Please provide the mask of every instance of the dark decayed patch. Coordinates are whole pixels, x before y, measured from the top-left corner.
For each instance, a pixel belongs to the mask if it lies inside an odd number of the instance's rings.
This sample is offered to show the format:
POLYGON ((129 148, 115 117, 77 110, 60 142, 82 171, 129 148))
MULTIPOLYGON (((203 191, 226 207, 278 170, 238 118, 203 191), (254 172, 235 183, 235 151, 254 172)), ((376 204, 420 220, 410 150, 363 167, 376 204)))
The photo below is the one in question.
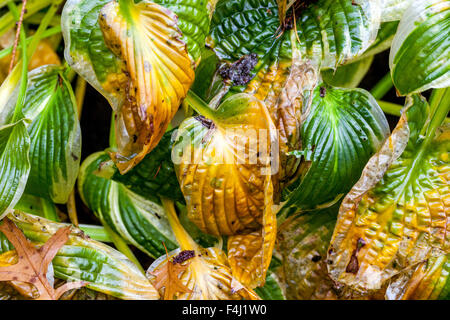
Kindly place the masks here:
POLYGON ((186 251, 181 251, 177 256, 173 258, 172 263, 175 264, 180 264, 191 258, 195 257, 195 251, 193 250, 184 250, 186 251))
POLYGON ((346 272, 348 273, 357 274, 357 273, 359 269, 359 264, 358 260, 357 255, 360 250, 360 249, 364 247, 366 243, 363 238, 359 238, 357 241, 357 245, 355 250, 353 252, 349 262, 346 268, 346 272))
POLYGON ((258 56, 254 53, 242 56, 239 60, 231 64, 226 65, 222 67, 219 71, 220 76, 225 80, 230 80, 233 84, 238 86, 247 84, 254 77, 251 73, 258 61, 258 56))
POLYGON ((208 129, 212 129, 214 128, 214 124, 212 120, 208 119, 203 116, 199 115, 194 118, 202 124, 202 125, 208 129))

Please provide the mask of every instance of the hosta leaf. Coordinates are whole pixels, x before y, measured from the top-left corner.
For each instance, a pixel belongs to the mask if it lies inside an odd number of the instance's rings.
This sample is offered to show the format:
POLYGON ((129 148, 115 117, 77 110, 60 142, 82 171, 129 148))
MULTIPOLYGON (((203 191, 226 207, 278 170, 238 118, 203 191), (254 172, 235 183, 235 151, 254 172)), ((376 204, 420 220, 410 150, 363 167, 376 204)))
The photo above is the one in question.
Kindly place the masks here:
MULTIPOLYGON (((82 231, 74 228, 69 237, 69 241, 60 250, 52 262, 54 270, 55 277, 69 281, 84 281, 89 282, 88 288, 123 299, 158 299, 158 293, 137 267, 133 264, 122 254, 106 245, 90 239, 84 235, 82 231)), ((24 233, 27 238, 34 243, 39 244, 43 244, 59 229, 65 226, 64 224, 52 222, 42 218, 15 211, 8 216, 24 233)))
POLYGON ((113 106, 118 106, 124 101, 120 91, 112 90, 125 82, 125 77, 122 72, 122 67, 121 62, 109 49, 106 45, 101 31, 98 22, 100 11, 111 0, 68 0, 65 5, 63 10, 61 19, 64 38, 66 46, 65 51, 65 57, 68 63, 93 86, 105 96, 113 106))
POLYGON ((399 93, 404 95, 426 91, 431 88, 444 88, 450 86, 450 63, 449 59, 450 53, 450 1, 446 0, 414 0, 404 14, 393 42, 390 58, 390 64, 393 81, 399 93))
POLYGON ((312 212, 301 215, 296 215, 289 218, 281 224, 278 236, 278 250, 284 259, 280 269, 281 275, 284 281, 287 299, 302 300, 312 300, 337 299, 338 295, 331 279, 328 275, 326 261, 326 257, 329 244, 335 225, 337 213, 338 209, 335 206, 318 212, 312 212))
POLYGON ((189 218, 204 232, 215 235, 234 235, 243 231, 253 231, 261 225, 265 202, 265 191, 267 183, 266 175, 271 173, 269 153, 271 149, 271 144, 276 138, 274 126, 262 102, 246 94, 239 94, 226 99, 217 110, 213 110, 206 106, 200 111, 207 117, 201 116, 186 119, 180 126, 175 141, 173 154, 176 172, 186 201, 189 218))
POLYGON ((98 174, 103 177, 111 179, 122 184, 130 190, 140 195, 145 198, 151 198, 157 196, 163 196, 175 200, 184 201, 178 182, 171 157, 173 143, 172 138, 174 131, 169 131, 163 137, 157 147, 150 152, 139 164, 127 173, 122 175, 112 161, 102 165, 98 174))
POLYGON ((111 155, 121 173, 125 173, 138 163, 157 145, 194 80, 194 67, 199 62, 209 25, 209 15, 212 4, 206 1, 194 0, 175 1, 171 0, 160 0, 155 3, 147 0, 136 3, 132 1, 114 2, 77 0, 66 3, 63 16, 68 21, 63 24, 66 43, 66 58, 70 64, 107 98, 116 112, 116 138, 118 151, 111 155), (103 53, 110 59, 96 65, 95 59, 101 58, 103 53), (82 35, 80 40, 75 39, 78 33, 82 35), (95 39, 90 45, 89 38, 95 39))
POLYGON ((401 19, 403 15, 406 10, 414 0, 383 0, 383 9, 381 18, 383 22, 396 21, 401 19))
POLYGON ((230 235, 228 248, 233 274, 243 284, 253 286, 263 284, 265 273, 269 265, 276 233, 276 223, 272 209, 273 189, 271 175, 276 173, 278 165, 276 138, 275 128, 263 103, 255 98, 246 94, 237 94, 227 99, 214 111, 202 102, 189 100, 204 116, 186 119, 180 126, 173 150, 175 167, 182 191, 186 201, 189 219, 197 225, 203 232, 217 236, 230 235))
POLYGON ((310 112, 302 127, 302 135, 303 155, 305 160, 300 168, 300 177, 284 191, 287 198, 286 208, 292 206, 297 208, 310 209, 332 201, 338 197, 347 193, 359 178, 362 170, 371 156, 377 152, 389 133, 389 128, 386 118, 373 97, 367 91, 360 89, 340 89, 321 84, 315 90, 310 112))
POLYGON ((390 300, 449 300, 450 298, 450 255, 448 254, 437 257, 433 257, 420 264, 415 268, 409 270, 402 274, 390 284, 385 297, 390 300))
POLYGON ((111 156, 123 174, 142 160, 144 156, 157 145, 194 80, 194 71, 184 42, 180 40, 182 35, 176 24, 176 16, 165 8, 148 1, 135 4, 131 2, 111 2, 101 9, 99 22, 108 46, 119 57, 123 60, 128 74, 128 78, 125 87, 126 98, 123 105, 119 106, 116 122, 118 153, 111 156))
MULTIPOLYGON (((178 292, 177 297, 178 300, 227 300, 258 299, 255 292, 239 283, 233 276, 226 256, 224 252, 217 248, 203 248, 196 244, 183 228, 180 223, 172 205, 165 203, 164 205, 166 209, 168 217, 180 247, 180 248, 165 255, 156 260, 148 269, 147 275, 155 285, 159 278, 155 278, 160 272, 168 264, 173 264, 179 267, 181 271, 178 277, 182 285, 186 288, 188 292, 178 292)), ((160 289, 160 296, 164 295, 163 286, 160 289)), ((166 283, 165 286, 170 285, 166 283)))
POLYGON ((30 170, 29 152, 30 150, 30 139, 23 119, 13 124, 8 124, 0 127, 0 217, 2 217, 6 210, 13 208, 19 200, 25 188, 30 170))
POLYGON ((66 203, 69 195, 74 186, 78 172, 81 155, 81 132, 78 118, 75 98, 70 84, 63 74, 63 69, 55 66, 45 66, 34 70, 30 73, 26 99, 23 111, 25 117, 33 121, 28 128, 31 141, 30 154, 31 170, 26 189, 27 193, 42 197, 49 197, 56 203, 66 203))
POLYGON ((339 67, 335 70, 330 69, 322 71, 322 77, 324 82, 335 87, 350 88, 356 88, 361 82, 366 75, 370 68, 372 64, 374 57, 370 56, 361 60, 339 67))
POLYGON ((80 173, 78 185, 80 195, 85 203, 98 217, 102 222, 108 225, 115 231, 125 239, 152 257, 158 257, 165 252, 164 242, 167 248, 172 249, 176 248, 176 242, 167 220, 164 210, 158 202, 157 194, 150 194, 149 197, 145 198, 134 193, 121 184, 116 182, 99 177, 94 174, 102 165, 102 163, 109 160, 107 153, 96 153, 87 158, 83 163, 80 173))
POLYGON ((449 111, 448 91, 446 97, 438 108, 433 111, 434 116, 430 119, 429 107, 424 98, 416 95, 409 97, 401 119, 395 130, 382 148, 369 162, 365 168, 360 179, 343 201, 329 251, 329 271, 334 280, 361 290, 379 289, 391 278, 405 269, 411 267, 429 258, 442 255, 449 250, 449 238, 446 229, 449 212, 448 202, 449 188, 449 128, 437 129, 449 111))

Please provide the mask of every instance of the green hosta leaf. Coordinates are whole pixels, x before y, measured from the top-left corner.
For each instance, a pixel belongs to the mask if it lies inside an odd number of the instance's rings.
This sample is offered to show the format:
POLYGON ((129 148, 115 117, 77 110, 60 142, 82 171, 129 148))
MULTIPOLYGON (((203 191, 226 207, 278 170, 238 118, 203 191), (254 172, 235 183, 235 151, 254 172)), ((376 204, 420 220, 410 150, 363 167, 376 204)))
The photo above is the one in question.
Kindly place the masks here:
POLYGON ((431 110, 423 97, 416 95, 408 98, 408 102, 398 125, 383 147, 369 162, 363 172, 361 178, 346 197, 340 209, 338 221, 332 239, 328 258, 330 262, 329 271, 334 280, 360 290, 379 289, 390 279, 397 274, 429 258, 440 256, 450 251, 450 243, 447 228, 448 217, 450 136, 448 127, 437 129, 445 118, 449 110, 450 91, 447 90, 440 106, 431 110))
POLYGON ((98 22, 100 11, 111 0, 68 0, 65 5, 61 17, 63 33, 66 46, 65 51, 65 58, 72 68, 82 76, 93 86, 99 91, 106 96, 112 105, 117 105, 121 103, 121 97, 111 89, 119 85, 121 76, 121 62, 109 49, 106 45, 101 31, 98 22))
POLYGON ((408 270, 399 276, 390 284, 385 297, 390 300, 450 300, 450 254, 449 254, 438 257, 433 257, 420 264, 415 268, 408 270))
POLYGON ((23 111, 25 117, 33 121, 27 128, 31 139, 30 155, 31 169, 26 189, 27 193, 52 199, 56 203, 66 203, 69 195, 75 184, 80 162, 81 152, 81 132, 78 118, 75 98, 70 84, 63 74, 63 69, 55 66, 46 66, 33 70, 30 74, 26 99, 23 111))
POLYGON ((257 55, 256 67, 245 66, 250 69, 246 77, 251 82, 231 81, 236 85, 231 92, 244 91, 253 95, 266 103, 272 118, 280 133, 281 170, 279 177, 281 186, 287 183, 296 172, 298 161, 285 155, 300 148, 300 137, 301 115, 310 104, 307 97, 318 82, 318 70, 334 68, 360 56, 375 40, 380 23, 381 6, 379 1, 349 1, 319 0, 298 12, 296 28, 283 30, 279 28, 278 6, 276 0, 236 0, 226 1, 218 1, 212 21, 210 38, 209 42, 220 59, 230 62, 236 61, 244 56, 257 55))
POLYGON ((381 10, 379 1, 347 1, 319 0, 317 4, 312 4, 306 9, 301 11, 297 18, 298 42, 296 37, 291 35, 294 31, 285 31, 281 37, 276 38, 279 25, 277 4, 275 0, 234 0, 230 1, 222 0, 217 3, 211 26, 211 43, 219 57, 226 60, 234 61, 245 55, 252 53, 258 54, 260 61, 254 72, 258 72, 264 66, 271 65, 280 58, 289 59, 290 55, 291 40, 295 40, 295 44, 299 49, 303 59, 320 59, 322 68, 332 68, 352 59, 365 51, 375 39, 379 27, 381 10))
POLYGON ((342 66, 337 68, 336 70, 330 69, 322 71, 322 77, 324 81, 328 84, 336 87, 349 88, 356 88, 360 83, 366 75, 370 68, 372 64, 374 57, 370 56, 366 58, 353 63, 342 66))
MULTIPOLYGON (((70 281, 88 281, 87 288, 123 299, 158 299, 158 293, 138 268, 121 253, 102 243, 92 240, 83 234, 81 230, 73 228, 68 241, 60 250, 52 262, 55 277, 70 281)), ((16 211, 8 216, 24 233, 27 238, 34 243, 39 244, 45 243, 58 229, 67 226, 61 223, 57 223, 38 217, 16 211)))
POLYGON ((9 209, 13 208, 19 200, 25 188, 30 170, 29 152, 30 150, 30 139, 23 119, 17 122, 0 127, 0 218, 9 209))
POLYGON ((262 300, 286 300, 286 299, 280 286, 279 280, 275 274, 269 271, 266 277, 266 281, 264 286, 259 288, 256 288, 255 291, 262 300))
POLYGON ((338 206, 336 205, 328 209, 290 217, 280 225, 278 246, 278 250, 282 256, 283 263, 280 269, 285 286, 287 299, 300 300, 333 299, 337 298, 333 283, 328 275, 326 263, 327 252, 329 244, 335 225, 338 210, 338 206))
POLYGON ((165 253, 163 242, 169 250, 176 248, 176 242, 167 220, 165 212, 161 205, 153 200, 148 200, 136 194, 129 190, 123 185, 119 183, 96 176, 94 173, 101 167, 103 162, 108 161, 110 157, 105 153, 96 153, 87 158, 84 162, 80 171, 78 186, 80 194, 84 202, 98 217, 102 222, 108 225, 117 233, 134 245, 152 257, 159 257, 165 253))
POLYGON ((180 201, 185 201, 180 189, 171 158, 172 148, 173 143, 172 138, 173 130, 165 134, 156 148, 151 152, 134 168, 122 176, 119 171, 111 161, 104 165, 102 165, 98 174, 103 177, 111 179, 122 184, 127 188, 145 198, 158 202, 158 196, 163 196, 170 199, 180 201))
POLYGON ((339 196, 347 193, 359 178, 362 170, 372 155, 377 152, 389 133, 389 128, 386 118, 373 97, 367 91, 360 89, 347 90, 334 88, 324 84, 318 86, 314 93, 313 101, 310 112, 302 127, 302 143, 305 160, 300 168, 301 177, 285 190, 288 198, 285 208, 292 206, 296 208, 309 209, 331 202, 339 196))
POLYGON ((404 95, 426 91, 431 88, 443 88, 450 87, 450 1, 446 0, 414 0, 403 16, 393 43, 390 58, 390 64, 393 81, 399 93, 404 95))

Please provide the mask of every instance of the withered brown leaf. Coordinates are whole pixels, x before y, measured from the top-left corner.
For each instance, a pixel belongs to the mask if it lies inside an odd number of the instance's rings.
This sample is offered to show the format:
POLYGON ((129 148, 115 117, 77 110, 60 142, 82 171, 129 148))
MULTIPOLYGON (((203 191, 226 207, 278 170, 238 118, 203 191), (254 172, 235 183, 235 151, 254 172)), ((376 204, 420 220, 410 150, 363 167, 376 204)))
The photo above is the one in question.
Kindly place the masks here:
POLYGON ((18 259, 18 263, 8 266, 0 267, 0 281, 8 281, 28 283, 34 285, 39 293, 39 297, 35 300, 56 300, 60 298, 63 293, 71 289, 79 288, 85 286, 87 282, 73 282, 67 283, 56 289, 50 284, 46 276, 49 265, 62 246, 67 242, 70 231, 70 227, 62 228, 57 231, 43 246, 37 249, 25 236, 21 230, 9 219, 5 217, 0 229, 13 245, 17 253, 18 259))
POLYGON ((163 287, 165 288, 164 293, 164 300, 173 300, 174 295, 177 293, 191 293, 192 291, 183 284, 178 276, 183 272, 184 272, 189 265, 189 262, 185 264, 178 263, 169 260, 169 257, 167 253, 167 263, 152 273, 156 278, 153 283, 153 285, 158 291, 163 287))

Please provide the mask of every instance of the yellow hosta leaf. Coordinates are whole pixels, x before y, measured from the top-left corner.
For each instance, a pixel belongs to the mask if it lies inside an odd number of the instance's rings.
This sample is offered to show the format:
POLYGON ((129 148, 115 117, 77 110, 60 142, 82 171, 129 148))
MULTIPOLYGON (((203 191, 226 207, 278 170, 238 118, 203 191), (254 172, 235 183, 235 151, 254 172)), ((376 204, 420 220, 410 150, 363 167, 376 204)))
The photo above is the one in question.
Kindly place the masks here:
POLYGON ((278 147, 275 127, 263 102, 247 94, 238 94, 226 99, 215 111, 207 107, 197 110, 207 116, 188 119, 180 126, 179 133, 174 149, 174 155, 181 155, 176 164, 176 171, 187 206, 189 219, 197 225, 203 232, 217 236, 224 235, 230 236, 229 255, 234 277, 243 284, 252 287, 264 285, 265 274, 270 262, 276 234, 275 214, 272 209, 273 201, 273 188, 272 175, 278 172, 278 147))
POLYGON ((123 61, 126 77, 110 90, 124 90, 125 100, 116 108, 117 117, 115 121, 117 146, 118 150, 112 157, 123 174, 129 170, 157 145, 194 80, 193 63, 189 57, 185 43, 181 40, 182 34, 177 25, 177 17, 170 10, 149 1, 143 1, 137 4, 131 3, 119 4, 113 0, 101 10, 99 22, 107 45, 115 55, 123 61))
POLYGON ((233 235, 252 232, 260 228, 263 222, 263 214, 265 207, 266 195, 271 197, 272 193, 268 187, 272 180, 265 178, 271 174, 271 162, 269 153, 273 142, 276 137, 276 131, 264 104, 255 98, 245 94, 238 94, 227 99, 214 111, 210 109, 205 111, 207 118, 201 116, 185 120, 179 128, 177 140, 174 146, 173 155, 180 157, 175 160, 175 167, 182 191, 185 197, 188 211, 188 216, 203 232, 214 235, 233 235))
POLYGON ((161 257, 154 262, 147 271, 147 275, 150 280, 159 291, 161 296, 165 296, 166 285, 170 285, 170 278, 162 279, 161 274, 166 276, 169 268, 168 264, 172 264, 177 269, 175 283, 169 295, 175 294, 177 300, 226 300, 259 299, 256 293, 242 284, 233 277, 227 258, 223 251, 217 248, 203 248, 197 245, 181 225, 174 209, 173 202, 163 199, 163 203, 167 213, 168 218, 180 247, 180 248, 168 254, 161 257))
POLYGON ((228 242, 228 257, 234 277, 240 282, 249 287, 253 288, 263 286, 266 278, 266 274, 270 264, 273 250, 274 249, 277 232, 277 225, 276 216, 272 209, 273 201, 273 187, 269 182, 266 187, 266 197, 265 210, 263 216, 263 227, 258 231, 248 234, 237 235, 229 237, 228 242))

